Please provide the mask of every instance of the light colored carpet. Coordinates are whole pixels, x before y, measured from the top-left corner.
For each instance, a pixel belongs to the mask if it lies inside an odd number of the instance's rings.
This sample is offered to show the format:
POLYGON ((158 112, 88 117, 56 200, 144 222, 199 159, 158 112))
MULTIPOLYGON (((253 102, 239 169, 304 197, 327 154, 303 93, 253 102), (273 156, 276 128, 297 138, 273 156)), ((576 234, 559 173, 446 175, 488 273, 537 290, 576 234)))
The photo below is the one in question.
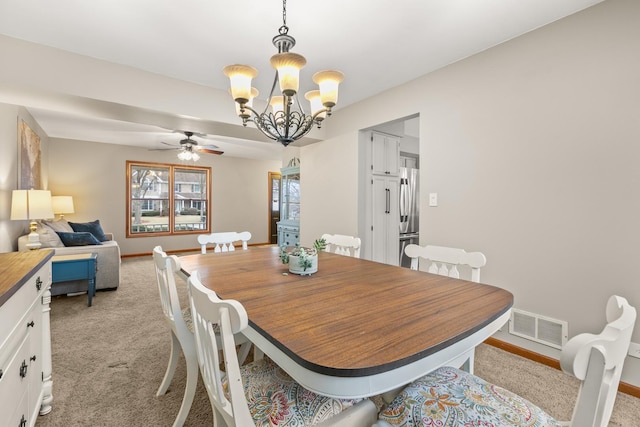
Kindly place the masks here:
MULTIPOLYGON (((36 427, 109 426, 171 426, 181 403, 186 373, 183 358, 179 364, 169 391, 164 396, 156 397, 155 393, 163 377, 169 357, 170 339, 161 312, 151 256, 123 260, 121 286, 117 291, 99 292, 93 301, 93 307, 88 308, 86 295, 71 297, 54 297, 51 306, 52 349, 53 357, 53 411, 37 420, 36 427)), ((486 345, 481 345, 476 352, 476 374, 507 388, 538 404, 555 417, 569 420, 577 390, 577 382, 561 372, 486 345)), ((640 400, 623 394, 619 394, 610 426, 640 427, 640 400)), ((211 408, 201 380, 185 426, 212 426, 211 408)), ((182 304, 186 304, 186 285, 181 291, 182 304)))

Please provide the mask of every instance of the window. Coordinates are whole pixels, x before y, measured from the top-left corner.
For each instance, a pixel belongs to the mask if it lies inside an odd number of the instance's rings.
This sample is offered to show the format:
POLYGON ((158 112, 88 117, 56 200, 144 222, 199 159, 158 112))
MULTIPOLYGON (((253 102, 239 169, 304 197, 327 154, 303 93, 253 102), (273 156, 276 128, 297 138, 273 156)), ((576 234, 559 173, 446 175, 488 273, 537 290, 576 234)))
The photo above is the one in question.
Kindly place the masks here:
POLYGON ((210 209, 210 192, 211 168, 191 166, 127 161, 127 237, 137 237, 153 235, 194 234, 201 234, 210 232, 210 219, 208 213, 210 209))

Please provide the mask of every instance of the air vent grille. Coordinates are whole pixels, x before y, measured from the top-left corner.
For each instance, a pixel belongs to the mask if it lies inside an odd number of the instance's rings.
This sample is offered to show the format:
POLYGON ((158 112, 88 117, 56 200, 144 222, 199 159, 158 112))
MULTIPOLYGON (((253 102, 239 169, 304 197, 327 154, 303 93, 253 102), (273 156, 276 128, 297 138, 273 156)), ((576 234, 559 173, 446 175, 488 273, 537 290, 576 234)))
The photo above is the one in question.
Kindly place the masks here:
POLYGON ((512 308, 512 312, 509 327, 509 333, 533 341, 559 349, 565 344, 568 338, 568 326, 567 322, 512 308))

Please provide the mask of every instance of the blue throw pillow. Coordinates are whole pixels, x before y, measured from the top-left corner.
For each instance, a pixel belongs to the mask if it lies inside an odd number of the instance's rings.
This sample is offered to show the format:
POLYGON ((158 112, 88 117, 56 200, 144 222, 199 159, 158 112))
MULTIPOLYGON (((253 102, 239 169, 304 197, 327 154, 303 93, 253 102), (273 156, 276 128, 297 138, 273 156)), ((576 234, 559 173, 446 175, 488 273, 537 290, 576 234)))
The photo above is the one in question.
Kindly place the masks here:
POLYGON ((56 232, 62 241, 65 247, 75 246, 98 245, 103 245, 92 233, 88 232, 56 232))
POLYGON ((96 221, 85 223, 81 223, 67 222, 75 232, 88 232, 94 235, 96 239, 102 242, 109 240, 103 231, 99 220, 94 220, 96 221))

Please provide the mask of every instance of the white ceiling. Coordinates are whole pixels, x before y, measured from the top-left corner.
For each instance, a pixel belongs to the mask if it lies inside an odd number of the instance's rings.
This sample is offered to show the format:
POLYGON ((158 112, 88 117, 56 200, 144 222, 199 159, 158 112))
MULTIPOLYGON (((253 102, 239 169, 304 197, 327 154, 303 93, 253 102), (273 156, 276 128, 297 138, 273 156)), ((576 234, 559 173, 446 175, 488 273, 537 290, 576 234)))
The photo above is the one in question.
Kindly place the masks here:
MULTIPOLYGON (((253 65, 261 72, 253 84, 266 96, 271 86, 273 77, 269 57, 276 52, 271 42, 282 22, 282 3, 278 0, 127 0, 55 0, 0 0, 0 34, 226 91, 229 83, 221 70, 226 65, 238 62, 253 65)), ((340 69, 347 76, 340 88, 339 108, 359 101, 598 3, 603 0, 324 0, 320 2, 290 0, 287 4, 287 24, 298 43, 292 50, 305 56, 308 64, 302 71, 301 93, 311 89, 311 74, 322 69, 340 69)), ((126 120, 113 120, 98 116, 89 118, 42 108, 32 108, 30 112, 50 137, 135 145, 155 144, 170 137, 166 129, 126 120)), ((219 136, 214 138, 227 154, 248 157, 263 157, 277 152, 246 140, 219 136)), ((217 120, 210 116, 194 119, 217 120)))

